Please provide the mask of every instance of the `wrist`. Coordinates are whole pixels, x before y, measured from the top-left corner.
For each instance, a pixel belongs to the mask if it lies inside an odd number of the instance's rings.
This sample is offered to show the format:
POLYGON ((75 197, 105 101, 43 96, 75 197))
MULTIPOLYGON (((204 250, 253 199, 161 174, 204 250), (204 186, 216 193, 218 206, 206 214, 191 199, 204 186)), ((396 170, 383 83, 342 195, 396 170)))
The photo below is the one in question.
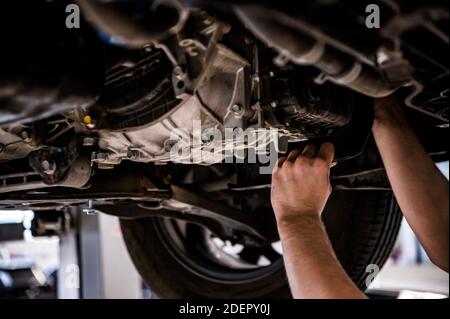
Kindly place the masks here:
POLYGON ((305 227, 309 227, 313 225, 318 225, 322 226, 323 224, 319 213, 315 212, 310 212, 306 213, 298 213, 294 215, 292 214, 286 215, 280 216, 282 217, 277 217, 277 227, 280 233, 284 233, 289 231, 292 229, 297 232, 299 228, 300 229, 305 227))
POLYGON ((380 100, 375 100, 374 111, 374 125, 388 125, 401 126, 404 120, 403 114, 399 104, 395 99, 384 99, 380 100))

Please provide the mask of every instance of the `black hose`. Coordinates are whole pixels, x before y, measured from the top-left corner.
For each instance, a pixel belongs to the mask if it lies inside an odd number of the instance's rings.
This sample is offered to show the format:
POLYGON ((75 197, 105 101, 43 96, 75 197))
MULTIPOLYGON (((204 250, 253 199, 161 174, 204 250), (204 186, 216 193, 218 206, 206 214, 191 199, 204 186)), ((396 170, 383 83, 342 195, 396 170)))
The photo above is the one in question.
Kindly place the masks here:
POLYGON ((187 13, 176 0, 168 1, 157 6, 152 6, 150 1, 147 13, 138 12, 145 17, 139 20, 119 9, 116 3, 109 1, 105 2, 97 0, 77 0, 87 21, 106 34, 117 43, 130 48, 141 48, 147 44, 160 41, 170 34, 179 31, 186 18, 187 13))

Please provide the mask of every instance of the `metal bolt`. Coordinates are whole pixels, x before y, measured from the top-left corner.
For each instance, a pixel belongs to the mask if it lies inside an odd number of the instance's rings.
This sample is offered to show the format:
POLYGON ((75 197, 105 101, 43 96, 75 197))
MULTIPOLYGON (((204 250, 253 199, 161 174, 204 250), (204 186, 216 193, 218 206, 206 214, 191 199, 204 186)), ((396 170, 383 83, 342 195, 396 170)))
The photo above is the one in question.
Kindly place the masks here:
POLYGON ((140 154, 140 153, 138 149, 129 148, 127 151, 127 157, 130 159, 138 159, 140 154))
POLYGON ((48 175, 51 175, 55 173, 56 169, 56 164, 54 161, 50 160, 43 160, 41 163, 41 167, 44 173, 48 175))
POLYGON ((83 140, 83 146, 91 146, 95 145, 96 141, 96 138, 94 137, 84 137, 83 140))
POLYGON ((231 108, 231 111, 236 115, 241 115, 241 114, 243 110, 242 106, 238 104, 234 104, 231 108))
POLYGON ((105 161, 107 158, 107 154, 105 153, 96 153, 95 155, 95 159, 98 161, 105 161))
POLYGON ((272 108, 274 108, 278 106, 278 102, 276 101, 272 101, 270 104, 272 108))
POLYGON ((106 153, 98 153, 97 155, 97 159, 99 160, 103 160, 102 161, 106 160, 108 156, 107 155, 106 153))
POLYGON ((20 137, 27 143, 31 142, 32 140, 31 136, 28 130, 25 129, 20 132, 20 137))
POLYGON ((176 66, 175 68, 174 66, 173 73, 177 78, 181 78, 184 74, 183 70, 180 66, 176 66))
POLYGON ((94 208, 94 204, 93 200, 88 200, 88 202, 87 207, 82 210, 86 215, 93 215, 97 214, 98 211, 94 208))
POLYGON ((50 165, 49 161, 47 160, 45 160, 41 162, 41 167, 45 170, 49 169, 50 165))

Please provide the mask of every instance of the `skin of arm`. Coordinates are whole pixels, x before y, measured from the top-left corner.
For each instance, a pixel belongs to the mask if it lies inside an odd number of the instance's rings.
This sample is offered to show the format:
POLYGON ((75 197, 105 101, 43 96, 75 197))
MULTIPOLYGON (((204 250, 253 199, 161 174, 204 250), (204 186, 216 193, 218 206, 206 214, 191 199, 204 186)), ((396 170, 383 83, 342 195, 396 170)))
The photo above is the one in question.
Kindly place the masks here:
POLYGON ((409 126, 407 121, 402 113, 399 103, 393 98, 375 100, 375 119, 372 131, 386 170, 392 188, 402 212, 433 263, 442 269, 448 272, 449 266, 449 194, 448 181, 438 169, 426 152, 409 126))
POLYGON ((318 151, 314 146, 308 145, 301 155, 299 151, 293 151, 285 158, 280 158, 273 172, 271 197, 272 205, 274 209, 283 249, 284 261, 291 290, 294 298, 365 298, 364 294, 359 290, 347 275, 335 256, 324 227, 320 216, 331 192, 330 177, 330 168, 334 155, 334 148, 332 144, 325 142, 318 151))

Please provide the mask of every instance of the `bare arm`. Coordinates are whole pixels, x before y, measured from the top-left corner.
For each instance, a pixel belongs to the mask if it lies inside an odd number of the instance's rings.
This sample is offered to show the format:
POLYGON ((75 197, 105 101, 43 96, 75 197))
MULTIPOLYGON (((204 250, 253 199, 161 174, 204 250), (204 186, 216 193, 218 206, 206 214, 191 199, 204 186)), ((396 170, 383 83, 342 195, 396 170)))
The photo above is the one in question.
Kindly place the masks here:
POLYGON ((329 176, 330 167, 334 154, 334 148, 330 143, 324 143, 316 156, 316 148, 308 145, 301 156, 298 150, 291 152, 287 158, 280 159, 274 171, 272 181, 272 205, 274 209, 283 249, 284 261, 292 293, 295 298, 365 298, 347 275, 335 256, 320 217, 331 191, 329 176))
POLYGON ((365 296, 355 285, 347 275, 335 256, 332 249, 321 221, 318 217, 308 217, 295 220, 279 226, 282 242, 285 265, 292 293, 295 298, 319 298, 342 299, 347 298, 356 299, 365 298, 365 296))
POLYGON ((375 101, 375 120, 373 128, 374 137, 382 158, 393 190, 400 207, 405 217, 432 261, 438 266, 448 272, 449 258, 449 195, 448 182, 427 154, 408 124, 396 100, 392 98, 375 101))

